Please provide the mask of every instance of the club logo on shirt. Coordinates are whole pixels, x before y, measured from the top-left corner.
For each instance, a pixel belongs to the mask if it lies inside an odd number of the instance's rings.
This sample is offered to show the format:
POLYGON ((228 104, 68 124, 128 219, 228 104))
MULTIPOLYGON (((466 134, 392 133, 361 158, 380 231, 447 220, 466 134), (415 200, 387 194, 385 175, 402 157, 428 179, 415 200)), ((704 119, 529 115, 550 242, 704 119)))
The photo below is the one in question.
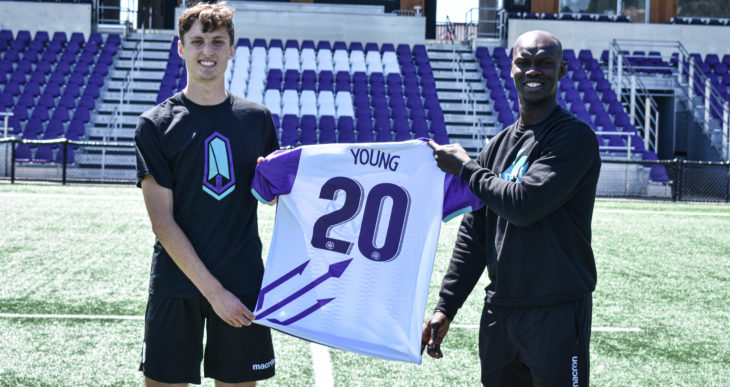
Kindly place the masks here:
POLYGON ((235 178, 233 166, 232 154, 229 139, 217 132, 215 132, 206 139, 204 144, 205 150, 205 161, 203 183, 202 189, 217 200, 221 200, 235 189, 235 178))
POLYGON ((529 166, 528 158, 526 155, 520 156, 525 149, 521 149, 515 157, 515 159, 510 167, 500 174, 500 178, 512 182, 519 182, 526 172, 529 166))

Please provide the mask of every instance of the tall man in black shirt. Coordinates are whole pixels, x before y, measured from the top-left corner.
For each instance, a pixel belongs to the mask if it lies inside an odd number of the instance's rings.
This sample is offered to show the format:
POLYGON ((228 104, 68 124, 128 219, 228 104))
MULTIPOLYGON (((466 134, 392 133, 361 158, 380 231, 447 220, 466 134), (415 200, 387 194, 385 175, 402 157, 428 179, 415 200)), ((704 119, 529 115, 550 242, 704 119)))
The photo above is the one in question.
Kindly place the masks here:
POLYGON ((233 9, 221 4, 201 4, 183 11, 178 21, 179 35, 178 53, 184 59, 188 75, 186 88, 141 116, 135 134, 137 153, 137 175, 156 240, 153 252, 141 366, 147 386, 200 383, 200 363, 203 357, 203 330, 207 329, 204 366, 205 376, 216 380, 216 384, 254 385, 255 381, 273 376, 275 361, 269 328, 250 324, 255 317, 252 313, 264 274, 257 226, 257 202, 248 189, 253 178, 257 158, 278 149, 278 143, 271 115, 264 106, 227 93, 224 86, 225 69, 234 52, 233 9))
POLYGON ((589 347, 592 310, 592 293, 596 283, 596 269, 591 244, 591 221, 600 166, 597 138, 589 126, 557 104, 558 80, 566 75, 561 43, 553 34, 542 31, 531 31, 520 36, 514 44, 511 74, 519 95, 520 119, 493 138, 473 161, 459 144, 443 146, 430 142, 439 167, 446 172, 460 176, 468 182, 471 190, 487 205, 484 209, 466 214, 461 223, 449 268, 443 280, 439 300, 432 317, 424 326, 422 344, 433 358, 443 357, 440 346, 456 313, 487 268, 490 282, 486 289, 485 305, 480 322, 479 343, 482 383, 488 386, 515 385, 564 386, 587 385, 589 380, 589 347))

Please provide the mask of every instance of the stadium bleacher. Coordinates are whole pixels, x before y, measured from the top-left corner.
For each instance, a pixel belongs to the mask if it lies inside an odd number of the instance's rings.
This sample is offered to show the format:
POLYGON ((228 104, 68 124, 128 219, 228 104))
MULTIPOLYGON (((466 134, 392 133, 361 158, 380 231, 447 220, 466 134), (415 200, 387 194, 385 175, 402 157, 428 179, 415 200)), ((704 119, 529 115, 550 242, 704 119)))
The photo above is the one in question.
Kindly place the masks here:
MULTIPOLYGON (((85 124, 89 122, 109 70, 122 38, 116 34, 108 35, 105 42, 100 33, 92 33, 87 41, 81 33, 72 33, 68 39, 64 32, 55 32, 50 40, 47 31, 38 31, 32 39, 29 31, 21 30, 14 36, 10 30, 1 30, 0 35, 0 83, 3 87, 0 97, 0 109, 12 111, 13 115, 9 119, 9 134, 19 136, 24 139, 52 139, 65 137, 71 140, 79 140, 85 133, 85 124)), ((57 145, 45 145, 35 146, 20 144, 16 150, 17 161, 41 163, 60 162, 64 156, 57 145)), ((73 163, 73 148, 69 148, 66 161, 73 163)))
MULTIPOLYGON (((346 142, 376 142, 399 141, 428 136, 441 144, 448 143, 445 121, 437 95, 434 77, 424 45, 410 46, 386 44, 351 42, 348 46, 345 42, 311 41, 281 40, 248 39, 242 38, 236 42, 236 52, 227 69, 226 86, 229 91, 266 105, 272 113, 282 146, 293 146, 319 143, 346 142)), ((157 99, 158 103, 184 88, 184 64, 177 54, 177 40, 171 44, 170 56, 157 99)))
MULTIPOLYGON (((593 128, 599 141, 599 148, 604 157, 615 157, 626 158, 630 152, 644 160, 657 160, 656 154, 644 148, 644 143, 621 103, 607 81, 600 63, 589 50, 580 50, 577 57, 573 49, 564 49, 563 54, 567 69, 567 76, 559 81, 558 103, 564 108, 570 111, 593 128)), ((490 54, 488 47, 477 47, 475 54, 481 67, 490 97, 494 102, 494 108, 498 121, 505 127, 515 122, 519 115, 519 103, 516 89, 510 75, 511 55, 502 47, 495 47, 490 54)), ((663 166, 651 165, 650 180, 657 181, 669 181, 663 166)))

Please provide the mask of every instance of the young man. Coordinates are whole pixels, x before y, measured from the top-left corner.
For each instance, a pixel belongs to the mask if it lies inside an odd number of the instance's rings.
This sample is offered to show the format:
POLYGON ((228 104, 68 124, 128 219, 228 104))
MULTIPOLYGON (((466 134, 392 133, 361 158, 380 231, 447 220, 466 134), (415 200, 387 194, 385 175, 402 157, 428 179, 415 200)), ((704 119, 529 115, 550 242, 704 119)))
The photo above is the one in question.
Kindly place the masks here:
POLYGON ((459 145, 441 146, 431 143, 439 166, 446 172, 460 175, 487 207, 465 215, 459 230, 449 269, 443 280, 439 300, 432 318, 423 327, 422 345, 434 359, 443 357, 440 346, 452 320, 486 267, 490 278, 480 325, 479 342, 482 384, 489 386, 513 385, 566 386, 589 385, 589 347, 592 307, 591 295, 596 283, 596 270, 591 244, 591 221, 600 166, 597 139, 590 127, 557 104, 558 80, 566 75, 560 42, 552 33, 533 31, 521 35, 514 44, 511 74, 519 95, 520 119, 492 139, 474 162, 459 145))
POLYGON ((270 112, 263 106, 227 93, 224 86, 224 75, 227 63, 234 53, 233 9, 221 4, 201 4, 183 11, 179 19, 178 53, 184 59, 188 75, 186 88, 141 116, 135 134, 137 153, 137 175, 156 240, 153 253, 141 366, 147 385, 200 383, 200 363, 203 356, 203 328, 207 329, 204 369, 206 377, 215 379, 217 384, 234 383, 249 385, 274 375, 274 355, 269 329, 250 323, 255 317, 252 313, 260 288, 263 272, 260 241, 257 228, 257 202, 249 190, 258 158, 279 148, 270 112))

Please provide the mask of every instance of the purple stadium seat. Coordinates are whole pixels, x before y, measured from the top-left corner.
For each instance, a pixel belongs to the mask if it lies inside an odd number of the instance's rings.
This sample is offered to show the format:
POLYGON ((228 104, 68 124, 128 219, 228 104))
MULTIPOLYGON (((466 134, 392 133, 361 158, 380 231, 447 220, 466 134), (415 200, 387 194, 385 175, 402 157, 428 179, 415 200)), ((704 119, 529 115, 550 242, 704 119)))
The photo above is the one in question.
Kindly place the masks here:
MULTIPOLYGON (((71 164, 75 163, 74 152, 74 148, 70 146, 66 148, 65 161, 67 164, 71 164)), ((55 162, 60 164, 64 163, 64 154, 63 147, 61 147, 56 153, 56 155, 55 162)))
POLYGON ((301 119, 300 125, 301 129, 300 139, 301 145, 309 145, 317 143, 316 126, 316 117, 312 115, 304 115, 301 119))
POLYGON ((350 52, 355 51, 363 51, 363 47, 362 43, 358 42, 351 42, 349 48, 349 50, 350 52))
POLYGON ((336 141, 335 122, 335 118, 332 116, 321 116, 319 122, 319 143, 323 144, 328 143, 335 143, 336 141))
POLYGON ((72 138, 79 138, 85 134, 85 126, 83 121, 73 119, 69 124, 66 134, 67 138, 71 139, 72 138))
MULTIPOLYGON (((331 46, 329 41, 318 41, 317 46, 317 51, 322 50, 332 50, 332 46, 331 46)), ((343 43, 344 45, 344 42, 340 42, 343 43)))
POLYGON ((27 144, 19 144, 15 149, 15 160, 18 162, 30 162, 32 158, 30 146, 27 144))
POLYGON ((342 116, 338 118, 337 123, 338 136, 337 143, 355 143, 354 128, 354 122, 352 117, 346 116, 342 116))
POLYGON ((23 139, 37 139, 44 130, 42 121, 38 118, 30 118, 26 124, 23 134, 23 139))
POLYGON ((251 43, 250 39, 246 38, 239 38, 237 42, 236 47, 246 47, 251 48, 251 43))
POLYGON ((298 50, 299 50, 299 45, 297 40, 289 39, 290 40, 286 40, 284 48, 294 48, 298 50))

